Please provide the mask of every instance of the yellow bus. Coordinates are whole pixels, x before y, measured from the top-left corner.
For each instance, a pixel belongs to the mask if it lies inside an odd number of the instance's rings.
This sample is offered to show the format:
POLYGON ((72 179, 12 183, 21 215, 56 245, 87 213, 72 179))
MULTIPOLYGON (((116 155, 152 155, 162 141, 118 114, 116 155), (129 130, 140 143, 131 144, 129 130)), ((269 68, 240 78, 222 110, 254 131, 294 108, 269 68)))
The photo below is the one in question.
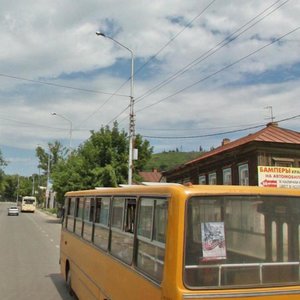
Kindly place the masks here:
POLYGON ((36 204, 36 197, 30 196, 24 196, 23 198, 22 196, 21 207, 21 211, 24 212, 35 212, 36 204))
POLYGON ((300 300, 300 190, 236 186, 202 186, 164 185, 160 186, 136 186, 68 192, 65 199, 65 215, 62 227, 60 254, 61 272, 71 293, 75 293, 80 300, 99 299, 104 300, 166 300, 193 299, 296 300, 300 300))

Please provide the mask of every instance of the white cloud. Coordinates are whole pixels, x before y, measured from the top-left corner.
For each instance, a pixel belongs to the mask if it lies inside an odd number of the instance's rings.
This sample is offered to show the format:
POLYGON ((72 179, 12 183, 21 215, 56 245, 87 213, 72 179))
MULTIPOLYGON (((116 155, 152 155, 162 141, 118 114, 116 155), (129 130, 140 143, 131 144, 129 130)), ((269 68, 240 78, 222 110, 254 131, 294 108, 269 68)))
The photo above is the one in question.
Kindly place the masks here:
MULTIPOLYGON (((214 133, 223 128, 240 128, 245 125, 266 123, 268 114, 264 107, 271 105, 277 120, 299 114, 298 102, 299 88, 299 30, 225 70, 220 70, 266 45, 275 39, 297 28, 299 24, 300 4, 296 1, 242 1, 238 0, 222 1, 169 0, 137 1, 104 0, 74 1, 17 1, 2 1, 0 16, 0 36, 1 40, 0 59, 0 132, 1 148, 9 146, 15 149, 34 149, 35 145, 58 139, 68 144, 68 122, 49 115, 53 110, 72 120, 74 145, 80 143, 89 136, 89 130, 98 129, 119 115, 120 127, 128 128, 128 117, 126 113, 120 114, 129 103, 129 97, 111 97, 107 94, 95 93, 100 90, 112 94, 128 79, 130 72, 130 53, 112 41, 95 35, 95 31, 102 30, 135 52, 136 70, 163 47, 159 55, 135 76, 135 94, 137 98, 193 62, 199 62, 190 70, 136 104, 138 133, 149 135, 189 135, 214 133), (237 39, 217 50, 221 42, 264 10, 263 19, 240 35, 237 39), (72 87, 77 89, 50 86, 24 80, 20 78, 72 87), (139 110, 161 100, 159 104, 139 110), (209 8, 196 18, 210 3, 209 8), (78 89, 92 90, 87 92, 78 89)), ((199 144, 209 149, 214 143, 218 144, 222 137, 218 136, 204 139, 176 140, 150 140, 155 147, 155 151, 173 149, 184 145, 183 150, 198 149, 199 144)), ((129 81, 117 93, 129 96, 129 81)), ((281 123, 299 131, 295 121, 281 123)))

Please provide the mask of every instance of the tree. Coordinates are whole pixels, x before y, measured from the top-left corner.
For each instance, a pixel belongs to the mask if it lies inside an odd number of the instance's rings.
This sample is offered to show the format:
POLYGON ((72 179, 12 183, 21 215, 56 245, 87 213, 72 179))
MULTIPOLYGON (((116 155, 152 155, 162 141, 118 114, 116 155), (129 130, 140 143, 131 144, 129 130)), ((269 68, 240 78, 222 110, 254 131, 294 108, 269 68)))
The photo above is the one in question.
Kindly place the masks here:
POLYGON ((48 152, 43 148, 39 145, 36 149, 36 155, 39 160, 38 168, 43 170, 46 175, 48 168, 48 164, 50 164, 50 166, 54 166, 58 161, 66 156, 66 150, 59 141, 55 141, 54 143, 48 143, 49 152, 48 152))
POLYGON ((4 159, 2 155, 1 149, 0 151, 0 194, 2 195, 5 188, 5 184, 4 175, 3 166, 4 168, 7 164, 7 163, 4 159))
MULTIPOLYGON (((33 187, 33 183, 35 184, 34 190, 38 189, 37 188, 37 181, 33 182, 32 176, 28 177, 15 175, 6 175, 4 176, 5 186, 3 192, 3 198, 6 200, 12 201, 16 201, 17 197, 17 193, 19 197, 28 195, 32 195, 33 187)), ((36 173, 33 176, 37 177, 36 173)))
MULTIPOLYGON (((53 166, 51 171, 53 182, 53 187, 57 194, 57 198, 62 200, 65 192, 72 190, 86 189, 98 187, 113 186, 127 182, 128 172, 128 159, 129 143, 127 135, 124 130, 120 131, 116 121, 111 129, 109 126, 101 127, 99 131, 92 131, 90 138, 86 141, 66 159, 61 159, 53 166)), ((139 159, 134 162, 134 177, 138 178, 137 173, 140 171, 151 156, 152 150, 148 141, 144 141, 141 136, 138 135, 135 140, 135 146, 139 151, 139 159)))
POLYGON ((91 188, 87 186, 88 178, 86 175, 83 159, 77 155, 72 155, 66 160, 62 160, 58 162, 52 172, 53 188, 56 192, 58 201, 62 202, 64 198, 64 194, 68 191, 91 188))
POLYGON ((143 140, 141 135, 137 135, 135 139, 134 147, 138 149, 138 159, 134 161, 134 174, 135 176, 138 172, 142 171, 146 164, 151 158, 151 156, 153 152, 153 147, 150 146, 150 142, 147 140, 143 140))

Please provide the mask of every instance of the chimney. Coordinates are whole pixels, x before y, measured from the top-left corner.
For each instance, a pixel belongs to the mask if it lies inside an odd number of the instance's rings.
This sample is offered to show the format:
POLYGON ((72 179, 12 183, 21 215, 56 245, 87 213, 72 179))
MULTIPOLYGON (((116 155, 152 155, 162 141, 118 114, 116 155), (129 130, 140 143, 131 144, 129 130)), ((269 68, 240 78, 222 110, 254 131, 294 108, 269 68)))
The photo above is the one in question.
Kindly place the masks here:
POLYGON ((269 124, 268 122, 266 126, 269 127, 271 126, 278 127, 278 123, 276 122, 269 122, 269 124))
POLYGON ((224 138, 222 141, 221 145, 223 146, 229 143, 230 143, 230 139, 228 138, 224 138))

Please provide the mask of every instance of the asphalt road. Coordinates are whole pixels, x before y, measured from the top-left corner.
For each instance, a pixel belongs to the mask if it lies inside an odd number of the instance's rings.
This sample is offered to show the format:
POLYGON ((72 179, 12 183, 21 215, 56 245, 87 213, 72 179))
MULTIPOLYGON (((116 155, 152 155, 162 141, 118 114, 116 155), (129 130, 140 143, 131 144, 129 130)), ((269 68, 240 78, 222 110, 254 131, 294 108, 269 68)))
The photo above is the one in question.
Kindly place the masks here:
POLYGON ((34 213, 22 213, 18 216, 7 216, 7 209, 10 204, 0 202, 0 300, 69 300, 73 299, 69 295, 66 289, 64 279, 60 276, 59 255, 59 246, 61 225, 58 219, 38 211, 34 213))

